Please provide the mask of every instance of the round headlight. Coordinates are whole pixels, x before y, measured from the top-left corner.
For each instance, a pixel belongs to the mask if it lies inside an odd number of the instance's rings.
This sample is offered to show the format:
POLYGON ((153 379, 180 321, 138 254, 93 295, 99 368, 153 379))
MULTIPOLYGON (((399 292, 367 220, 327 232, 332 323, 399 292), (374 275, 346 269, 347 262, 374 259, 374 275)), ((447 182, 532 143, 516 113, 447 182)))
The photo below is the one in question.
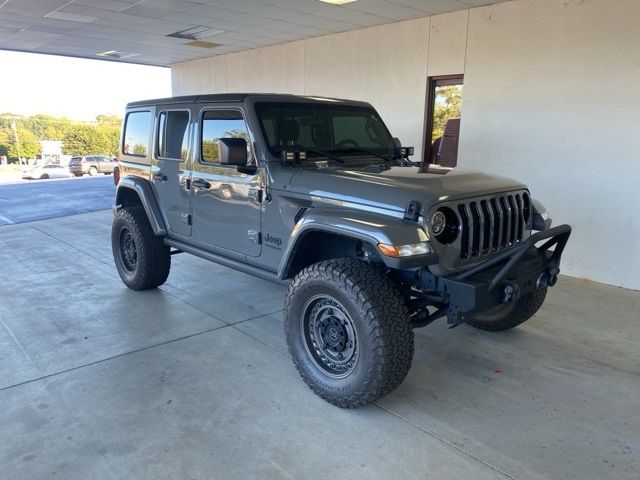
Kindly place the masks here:
POLYGON ((441 207, 435 212, 431 218, 430 223, 431 230, 436 240, 440 243, 446 245, 450 244, 457 238, 459 230, 460 224, 457 216, 451 208, 447 207, 441 207))
POLYGON ((440 236, 445 229, 446 225, 446 217, 442 211, 436 211, 431 220, 431 229, 435 236, 440 236))

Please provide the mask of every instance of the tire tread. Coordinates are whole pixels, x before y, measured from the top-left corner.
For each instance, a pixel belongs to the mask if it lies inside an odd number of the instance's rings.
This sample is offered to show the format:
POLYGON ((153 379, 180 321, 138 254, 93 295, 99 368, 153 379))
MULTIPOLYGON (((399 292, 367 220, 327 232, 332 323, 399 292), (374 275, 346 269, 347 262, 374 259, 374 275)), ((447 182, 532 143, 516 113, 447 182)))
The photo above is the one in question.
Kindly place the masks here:
POLYGON ((169 252, 169 247, 164 244, 163 239, 154 234, 143 207, 136 206, 121 209, 114 219, 112 235, 112 246, 115 264, 125 285, 134 290, 144 290, 154 288, 163 284, 169 276, 171 261, 171 256, 169 252), (136 239, 137 245, 137 254, 138 270, 132 277, 123 271, 119 258, 119 240, 116 236, 120 233, 117 227, 120 222, 124 222, 136 239))
POLYGON ((288 313, 291 300, 296 291, 308 280, 320 278, 330 282, 348 294, 357 303, 367 328, 368 341, 373 345, 372 354, 375 358, 370 361, 365 381, 358 391, 348 396, 329 394, 318 387, 302 366, 289 341, 289 351, 299 374, 312 391, 331 404, 344 408, 356 408, 372 402, 392 391, 403 381, 410 369, 414 352, 413 331, 410 324, 408 310, 394 282, 387 276, 383 270, 356 259, 343 258, 324 261, 307 267, 298 274, 290 285, 285 300, 284 328, 286 336, 288 329, 288 322, 299 320, 290 318, 288 313))

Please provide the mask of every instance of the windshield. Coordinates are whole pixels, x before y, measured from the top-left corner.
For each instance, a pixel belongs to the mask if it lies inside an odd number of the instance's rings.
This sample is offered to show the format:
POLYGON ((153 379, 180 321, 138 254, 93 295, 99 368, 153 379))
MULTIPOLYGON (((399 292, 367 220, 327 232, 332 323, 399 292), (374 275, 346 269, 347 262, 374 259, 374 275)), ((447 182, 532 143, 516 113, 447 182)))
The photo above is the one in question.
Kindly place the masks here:
POLYGON ((395 146, 393 139, 377 113, 370 107, 362 107, 350 105, 338 105, 327 103, 290 103, 260 102, 254 105, 265 140, 272 155, 279 156, 284 147, 296 147, 311 151, 307 156, 322 156, 322 152, 338 152, 356 155, 366 155, 361 149, 383 155, 391 154, 395 146))

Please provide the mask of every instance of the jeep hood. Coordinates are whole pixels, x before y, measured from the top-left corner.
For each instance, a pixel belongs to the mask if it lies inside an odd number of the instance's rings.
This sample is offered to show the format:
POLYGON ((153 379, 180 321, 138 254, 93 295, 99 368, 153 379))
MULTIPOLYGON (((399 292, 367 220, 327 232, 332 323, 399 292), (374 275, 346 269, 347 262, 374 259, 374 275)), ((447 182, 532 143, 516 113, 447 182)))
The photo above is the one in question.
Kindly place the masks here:
POLYGON ((461 168, 432 167, 421 173, 417 167, 395 166, 379 172, 372 171, 371 167, 363 168, 351 167, 316 169, 296 173, 290 180, 290 192, 313 196, 316 201, 333 203, 348 207, 355 204, 388 210, 403 212, 408 202, 414 200, 420 202, 423 208, 429 208, 436 203, 526 188, 524 184, 507 178, 461 168))

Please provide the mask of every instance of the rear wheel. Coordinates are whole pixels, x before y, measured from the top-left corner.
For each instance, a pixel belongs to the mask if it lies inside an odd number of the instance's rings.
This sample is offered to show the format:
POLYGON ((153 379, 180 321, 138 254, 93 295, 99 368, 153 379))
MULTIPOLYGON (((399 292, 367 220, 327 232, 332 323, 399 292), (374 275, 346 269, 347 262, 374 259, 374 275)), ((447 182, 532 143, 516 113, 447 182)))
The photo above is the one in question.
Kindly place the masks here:
POLYGON ((322 262, 306 268, 295 277, 288 290, 285 303, 284 325, 286 338, 295 366, 305 382, 314 392, 328 402, 343 408, 355 408, 374 401, 396 388, 405 378, 411 366, 414 348, 413 335, 407 308, 394 282, 380 269, 362 261, 351 259, 336 259, 322 262))
POLYGON ((88 172, 90 176, 94 176, 98 174, 98 169, 97 171, 96 167, 95 167, 91 166, 88 172))
POLYGON ((40 179, 48 179, 49 177, 49 175, 47 174, 42 174, 40 177, 40 179))
POLYGON ((154 235, 143 207, 128 207, 120 210, 114 219, 111 238, 114 261, 118 272, 125 285, 134 290, 143 290, 157 287, 165 282, 169 274, 171 259, 168 246, 164 245, 163 239, 154 235))
POLYGON ((545 299, 548 287, 544 287, 525 295, 509 305, 501 305, 485 312, 473 316, 465 321, 472 326, 479 329, 489 331, 504 331, 515 327, 523 323, 534 315, 542 305, 545 299))

